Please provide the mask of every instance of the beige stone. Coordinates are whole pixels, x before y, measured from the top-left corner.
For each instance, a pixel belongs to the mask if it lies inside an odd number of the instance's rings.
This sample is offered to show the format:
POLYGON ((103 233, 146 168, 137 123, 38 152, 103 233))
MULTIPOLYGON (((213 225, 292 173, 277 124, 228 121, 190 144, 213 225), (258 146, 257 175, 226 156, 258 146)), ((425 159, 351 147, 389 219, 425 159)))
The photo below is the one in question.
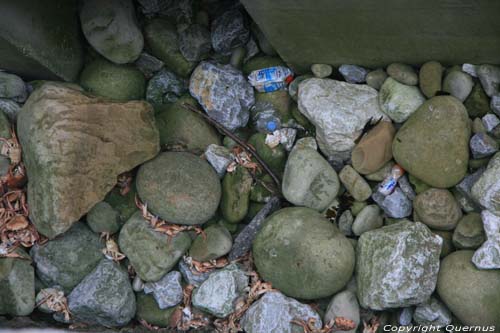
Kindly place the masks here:
POLYGON ((382 121, 366 134, 354 149, 351 156, 353 166, 360 174, 370 174, 380 169, 385 164, 392 159, 392 143, 395 133, 395 129, 391 122, 386 121, 382 121))

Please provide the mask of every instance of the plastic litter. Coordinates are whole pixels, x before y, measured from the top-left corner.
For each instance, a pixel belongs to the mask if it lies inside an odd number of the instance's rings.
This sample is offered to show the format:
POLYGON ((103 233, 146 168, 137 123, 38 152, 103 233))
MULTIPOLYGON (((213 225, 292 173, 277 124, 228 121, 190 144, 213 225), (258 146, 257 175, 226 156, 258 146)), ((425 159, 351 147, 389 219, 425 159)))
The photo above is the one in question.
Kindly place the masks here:
POLYGON ((257 91, 262 92, 271 92, 279 90, 285 90, 288 85, 293 79, 293 72, 289 68, 281 66, 276 66, 267 68, 256 70, 250 73, 248 77, 249 82, 257 91))
POLYGON ((390 175, 385 178, 383 182, 379 185, 378 192, 384 195, 385 196, 390 195, 395 189, 398 183, 398 179, 403 176, 405 172, 403 168, 397 164, 392 167, 390 175))

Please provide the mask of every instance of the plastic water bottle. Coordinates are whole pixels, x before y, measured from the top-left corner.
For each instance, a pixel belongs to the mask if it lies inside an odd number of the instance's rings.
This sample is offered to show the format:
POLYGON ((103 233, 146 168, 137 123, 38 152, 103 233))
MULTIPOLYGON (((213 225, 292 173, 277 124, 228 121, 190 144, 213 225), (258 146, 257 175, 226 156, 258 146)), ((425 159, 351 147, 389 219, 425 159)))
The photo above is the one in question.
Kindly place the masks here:
POLYGON ((287 86, 293 79, 293 72, 289 68, 281 66, 276 66, 267 68, 256 70, 250 73, 248 77, 249 82, 257 91, 262 92, 271 92, 279 90, 284 90, 287 86))
POLYGON ((398 183, 398 179, 403 176, 405 172, 403 168, 397 164, 392 167, 390 175, 385 178, 383 182, 379 185, 378 192, 379 192, 385 196, 386 196, 392 193, 396 187, 398 183))
POLYGON ((275 131, 280 129, 281 125, 281 121, 278 112, 274 109, 270 103, 258 103, 251 109, 252 119, 253 125, 256 130, 263 133, 272 133, 275 131))

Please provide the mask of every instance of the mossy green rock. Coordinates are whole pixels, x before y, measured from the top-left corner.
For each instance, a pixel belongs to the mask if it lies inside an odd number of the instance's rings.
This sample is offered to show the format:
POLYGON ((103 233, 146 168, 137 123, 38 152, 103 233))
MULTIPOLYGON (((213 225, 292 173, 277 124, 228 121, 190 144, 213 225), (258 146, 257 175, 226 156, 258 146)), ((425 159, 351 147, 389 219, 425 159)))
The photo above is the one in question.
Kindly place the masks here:
POLYGON ((264 203, 268 202, 273 195, 269 189, 274 189, 276 185, 274 183, 270 175, 266 173, 265 175, 258 177, 256 182, 252 186, 250 196, 250 200, 257 203, 264 203))
POLYGON ((283 173, 287 157, 286 152, 284 148, 281 144, 275 147, 276 148, 271 148, 265 144, 266 134, 262 133, 254 133, 247 142, 254 147, 259 155, 264 161, 270 167, 272 171, 278 174, 282 174, 283 173))
POLYGON ((227 254, 231 250, 232 244, 232 237, 227 229, 219 225, 214 225, 204 229, 205 235, 198 235, 193 242, 189 250, 189 255, 195 260, 204 262, 219 258, 227 254))
POLYGON ((195 63, 189 61, 184 58, 179 49, 178 35, 175 25, 163 18, 155 18, 148 22, 144 28, 144 37, 151 51, 151 54, 164 62, 166 66, 177 74, 183 77, 188 77, 195 65, 195 63))
POLYGON ((222 215, 227 222, 233 223, 237 223, 244 219, 248 211, 250 197, 250 193, 253 180, 248 170, 244 167, 238 166, 234 172, 226 173, 222 182, 222 188, 221 211, 222 215))
POLYGON ((24 77, 74 81, 77 77, 83 63, 83 51, 79 20, 77 16, 78 8, 78 0, 55 0, 49 1, 27 0, 14 1, 9 1, 0 3, 0 61, 2 69, 16 73, 24 77))
POLYGON ((60 285, 67 294, 87 275, 94 269, 103 257, 102 250, 105 246, 97 234, 93 233, 84 223, 78 222, 59 238, 49 241, 43 245, 36 245, 32 248, 30 253, 34 261, 34 265, 37 271, 38 278, 46 285, 50 287, 56 285, 60 285))
POLYGON ((106 195, 104 201, 110 204, 113 209, 117 211, 119 215, 120 221, 122 223, 126 222, 137 210, 135 199, 137 192, 135 187, 135 183, 132 183, 130 191, 127 194, 123 195, 120 193, 120 189, 116 187, 106 195))
MULTIPOLYGON (((35 306, 35 275, 34 270, 29 260, 10 258, 0 258, 0 315, 6 314, 14 316, 27 316, 32 312, 35 306)), ((22 250, 17 250, 17 253, 27 257, 29 256, 22 250)))
POLYGON ((139 196, 143 202, 148 204, 148 209, 163 219, 173 223, 192 225, 205 223, 215 214, 221 198, 221 186, 217 175, 214 170, 208 163, 197 156, 186 152, 166 152, 160 154, 154 159, 147 162, 141 166, 137 174, 136 185, 139 196))
POLYGON ((187 232, 183 232, 179 233, 173 237, 170 237, 165 234, 155 231, 150 225, 142 216, 139 211, 131 217, 121 229, 119 237, 119 246, 122 251, 127 257, 142 281, 153 282, 157 281, 172 269, 180 258, 184 255, 191 245, 191 238, 187 232))
POLYGON ((281 58, 277 57, 269 56, 258 56, 251 59, 244 64, 243 69, 243 73, 246 75, 250 74, 252 71, 270 67, 279 66, 286 66, 286 65, 281 58))
POLYGON ((292 150, 289 156, 286 165, 283 179, 282 192, 286 199, 295 205, 308 207, 320 211, 324 210, 330 205, 337 195, 340 187, 339 179, 336 172, 329 164, 316 150, 307 147, 303 148, 297 147, 292 150))
POLYGON ((458 183, 466 174, 469 156, 470 123, 468 117, 467 111, 459 100, 450 96, 437 96, 423 103, 408 119, 395 135, 392 148, 394 159, 408 172, 431 186, 439 188, 448 188, 458 183))
POLYGON ((352 276, 354 265, 354 249, 346 237, 332 224, 319 213, 311 208, 294 207, 281 209, 268 217, 255 239, 253 245, 253 253, 255 264, 259 273, 265 281, 271 282, 273 286, 288 296, 303 299, 315 299, 330 296, 344 287, 352 276))
POLYGON ((489 99, 484 90, 479 82, 476 82, 472 89, 472 91, 464 102, 464 104, 470 117, 472 118, 477 117, 481 117, 490 112, 490 104, 489 99))
POLYGON ((255 103, 270 103, 273 107, 278 113, 282 122, 282 123, 286 123, 291 117, 291 99, 288 91, 284 90, 280 90, 272 92, 257 92, 255 95, 255 103))
POLYGON ((221 140, 217 131, 200 116, 186 109, 182 106, 184 103, 196 105, 196 101, 187 94, 178 100, 173 104, 159 108, 155 117, 157 126, 160 134, 160 143, 162 147, 167 149, 184 150, 199 154, 203 153, 210 144, 221 145, 221 140))
POLYGON ((480 270, 476 268, 472 262, 473 251, 462 250, 462 251, 453 252, 442 260, 437 285, 437 292, 443 301, 457 318, 465 325, 500 325, 500 270, 480 270))
POLYGON ((363 233, 358 241, 356 252, 356 269, 357 291, 358 298, 362 307, 374 310, 382 310, 390 308, 406 307, 424 302, 429 298, 435 289, 439 267, 439 257, 441 252, 442 240, 439 236, 435 235, 421 222, 401 222, 363 233))
POLYGON ((111 99, 124 101, 129 100, 138 100, 144 98, 146 86, 146 81, 142 72, 137 68, 127 65, 118 65, 103 59, 97 59, 87 65, 83 70, 80 77, 80 83, 83 88, 99 96, 106 97, 111 99))
POLYGON ((96 204, 89 212, 86 219, 90 229, 96 233, 100 233, 105 232, 110 234, 114 234, 119 230, 121 225, 120 220, 119 212, 114 209, 109 203, 103 201, 96 204))
POLYGON ((170 323, 170 318, 176 309, 176 306, 165 309, 160 309, 153 296, 142 293, 138 293, 136 296, 136 309, 137 307, 136 318, 139 320, 144 320, 148 323, 156 326, 163 327, 168 327, 170 323))

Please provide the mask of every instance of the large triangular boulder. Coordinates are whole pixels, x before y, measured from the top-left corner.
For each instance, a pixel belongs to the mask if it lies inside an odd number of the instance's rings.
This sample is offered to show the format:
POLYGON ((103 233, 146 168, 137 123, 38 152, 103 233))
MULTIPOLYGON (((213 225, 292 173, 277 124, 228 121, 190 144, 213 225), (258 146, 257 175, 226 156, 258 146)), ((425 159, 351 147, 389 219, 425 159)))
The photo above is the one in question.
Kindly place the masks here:
POLYGON ((79 90, 60 84, 48 83, 33 92, 19 114, 17 128, 28 176, 28 202, 30 209, 30 218, 41 233, 52 238, 66 231, 97 203, 103 200, 105 196, 116 184, 117 176, 154 157, 159 152, 159 134, 154 122, 153 109, 148 103, 136 101, 123 103, 115 102, 85 94, 79 90))

